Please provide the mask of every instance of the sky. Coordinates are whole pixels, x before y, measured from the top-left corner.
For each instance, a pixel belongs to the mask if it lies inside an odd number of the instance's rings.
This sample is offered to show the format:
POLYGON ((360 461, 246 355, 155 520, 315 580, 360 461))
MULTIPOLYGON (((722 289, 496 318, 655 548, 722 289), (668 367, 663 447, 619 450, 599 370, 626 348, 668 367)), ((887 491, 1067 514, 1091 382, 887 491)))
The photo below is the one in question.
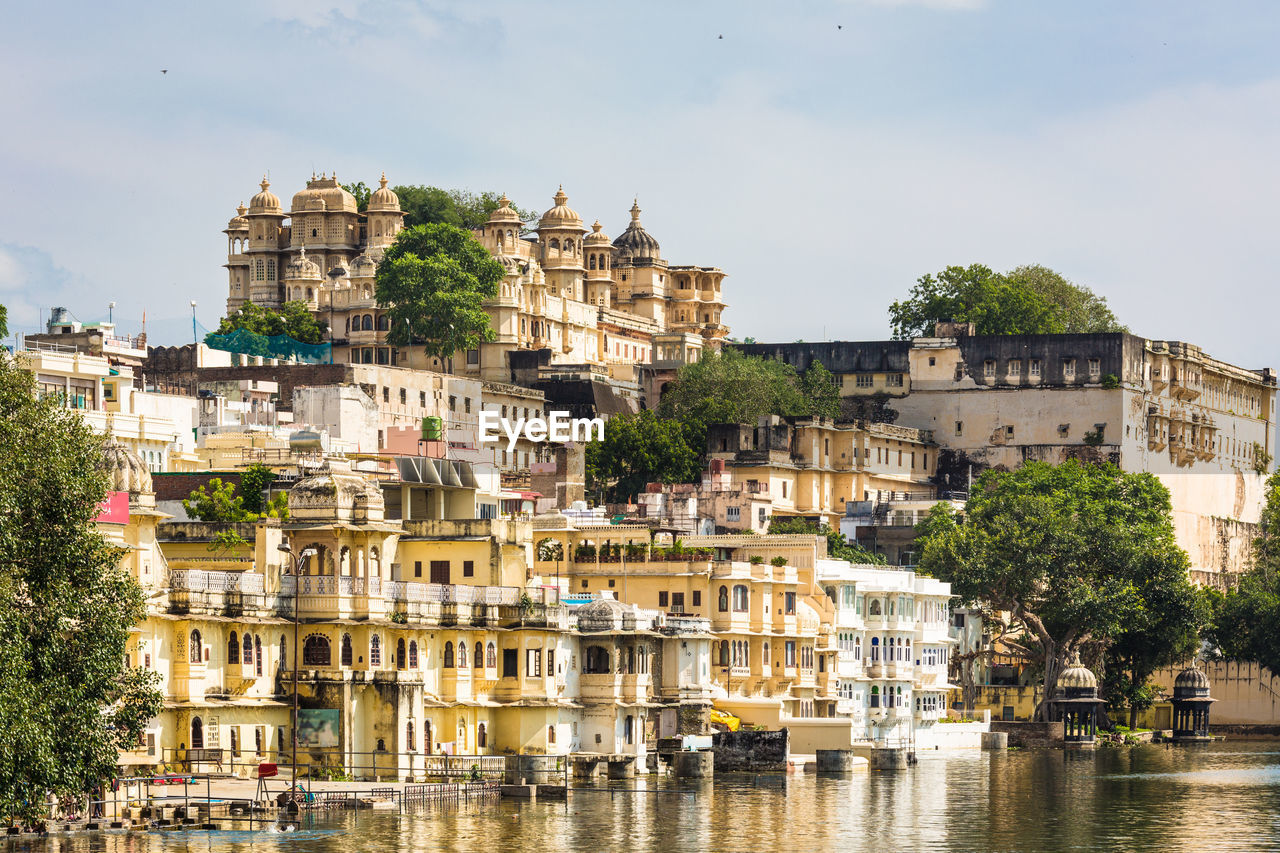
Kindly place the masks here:
POLYGON ((554 3, 279 0, 198 4, 123 1, 11 5, 0 30, 0 177, 11 201, 0 207, 0 303, 9 306, 11 330, 34 331, 56 304, 85 322, 113 317, 125 333, 146 329, 153 344, 191 340, 191 299, 201 327, 214 328, 225 310, 225 224, 266 173, 285 204, 314 170, 373 185, 384 170, 391 182, 506 192, 523 208, 545 210, 562 183, 572 207, 616 237, 635 197, 668 262, 723 268, 731 335, 769 341, 887 338, 887 307, 925 273, 976 262, 1001 270, 1039 262, 1105 296, 1121 320, 1144 337, 1189 341, 1222 359, 1253 368, 1280 365, 1272 328, 1277 314, 1275 208, 1280 190, 1280 5, 1268 2, 1030 2, 1010 0, 812 0, 808 2, 554 3))

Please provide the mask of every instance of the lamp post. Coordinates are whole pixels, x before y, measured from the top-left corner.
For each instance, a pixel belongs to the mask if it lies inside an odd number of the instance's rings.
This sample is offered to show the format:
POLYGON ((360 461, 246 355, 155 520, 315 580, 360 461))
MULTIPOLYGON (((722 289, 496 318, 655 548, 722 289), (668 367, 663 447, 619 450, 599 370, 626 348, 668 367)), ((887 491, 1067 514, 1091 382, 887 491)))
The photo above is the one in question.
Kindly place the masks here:
MULTIPOLYGON (((299 711, 298 690, 298 653, 300 616, 301 570, 303 563, 317 553, 315 548, 307 548, 294 557, 290 544, 283 543, 278 546, 279 551, 289 555, 292 559, 292 565, 286 565, 285 570, 295 578, 295 589, 293 605, 293 655, 292 678, 292 725, 291 786, 296 789, 297 781, 297 765, 296 761, 298 740, 298 715, 299 711)), ((292 789, 289 797, 293 797, 292 789)))
POLYGON ((196 312, 197 301, 191 299, 190 304, 192 312, 193 343, 198 343, 196 312))
POLYGON ((108 306, 109 310, 109 323, 113 325, 113 317, 114 307, 116 307, 116 301, 111 301, 108 306))

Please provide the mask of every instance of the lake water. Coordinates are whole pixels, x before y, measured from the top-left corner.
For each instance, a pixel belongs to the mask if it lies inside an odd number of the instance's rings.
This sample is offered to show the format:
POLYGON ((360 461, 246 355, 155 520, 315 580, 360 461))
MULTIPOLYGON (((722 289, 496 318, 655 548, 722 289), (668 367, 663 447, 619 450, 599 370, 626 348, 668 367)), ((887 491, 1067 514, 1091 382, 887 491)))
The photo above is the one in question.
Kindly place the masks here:
POLYGON ((155 853, 162 851, 313 851, 319 853, 438 851, 538 851, 629 850, 659 851, 962 850, 1111 850, 1220 851, 1280 849, 1280 743, 1232 742, 1188 747, 1149 746, 1076 753, 1053 751, 970 752, 927 755, 908 771, 864 773, 832 778, 812 775, 726 776, 697 786, 674 780, 643 779, 573 791, 569 803, 496 801, 459 807, 428 807, 408 815, 349 813, 305 819, 299 832, 179 832, 69 837, 8 844, 11 850, 155 853))

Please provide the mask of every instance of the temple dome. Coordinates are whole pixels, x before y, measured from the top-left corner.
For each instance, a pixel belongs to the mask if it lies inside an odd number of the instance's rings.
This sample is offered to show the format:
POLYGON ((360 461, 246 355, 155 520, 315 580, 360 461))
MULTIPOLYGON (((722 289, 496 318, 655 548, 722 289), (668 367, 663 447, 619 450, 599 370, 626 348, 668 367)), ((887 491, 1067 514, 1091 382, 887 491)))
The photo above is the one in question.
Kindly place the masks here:
POLYGON ((561 187, 554 196, 555 206, 545 212, 540 219, 538 225, 539 229, 550 228, 569 228, 582 229, 583 223, 578 213, 567 205, 567 196, 561 187))
POLYGON ((362 253, 353 260, 350 270, 350 274, 352 278, 372 278, 376 275, 378 264, 373 258, 366 253, 362 253))
POLYGON ((1175 691, 1184 690, 1203 690, 1207 692, 1210 687, 1210 682, 1206 674, 1193 665, 1185 669, 1176 677, 1174 685, 1175 691))
POLYGON ((315 262, 306 257, 305 249, 302 249, 297 257, 291 260, 285 268, 284 280, 319 280, 321 276, 320 268, 315 262))
POLYGON ((631 222, 621 235, 614 240, 613 244, 625 257, 634 258, 660 258, 660 246, 657 240, 647 232, 640 222, 640 210, 637 199, 630 210, 631 222))
POLYGON ((312 177, 307 183, 305 188, 294 195, 291 202, 291 211, 299 212, 308 211, 341 212, 358 213, 358 205, 354 197, 337 181, 336 174, 331 176, 312 177))
POLYGON ((326 521, 373 522, 383 520, 385 505, 381 489, 364 476, 352 470, 349 464, 338 460, 329 460, 326 468, 313 475, 300 480, 291 487, 288 494, 289 518, 298 521, 326 521))
POLYGON ((261 190, 250 199, 249 213, 279 215, 283 213, 279 198, 273 193, 269 191, 270 184, 265 175, 260 184, 261 190))
POLYGON ((1093 672, 1082 664, 1078 651, 1075 651, 1067 668, 1063 670, 1058 679, 1058 688, 1062 690, 1075 689, 1085 690, 1097 688, 1097 679, 1093 672))
POLYGON ((614 630, 620 628, 624 617, 631 612, 630 608, 613 598, 606 598, 602 597, 594 600, 576 609, 579 631, 597 631, 614 630))
POLYGON ((232 231, 247 230, 249 226, 246 214, 248 210, 242 202, 237 208, 237 215, 229 220, 228 225, 226 230, 232 231))
POLYGON ((597 219, 592 226, 592 232, 585 237, 583 241, 584 245, 595 245, 608 246, 610 241, 607 235, 603 233, 601 224, 597 219))
POLYGON ((126 492, 131 496, 154 493, 151 473, 139 455, 111 437, 104 446, 103 452, 104 460, 104 468, 109 478, 109 489, 118 492, 126 492))
POLYGON ((382 173, 380 180, 380 187, 371 194, 366 210, 371 213, 380 212, 401 212, 397 194, 389 188, 385 173, 382 173))
POLYGON ((491 212, 486 224, 495 226, 515 226, 522 225, 523 221, 520 216, 511 206, 511 201, 504 193, 499 202, 499 206, 491 212))

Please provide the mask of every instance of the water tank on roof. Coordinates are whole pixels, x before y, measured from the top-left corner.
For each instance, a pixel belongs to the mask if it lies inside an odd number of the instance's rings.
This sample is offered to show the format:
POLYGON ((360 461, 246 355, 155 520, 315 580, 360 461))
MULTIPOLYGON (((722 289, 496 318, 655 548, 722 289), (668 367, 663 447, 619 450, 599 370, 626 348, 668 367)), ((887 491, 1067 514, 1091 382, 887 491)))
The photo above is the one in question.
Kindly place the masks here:
POLYGON ((712 474, 721 474, 724 470, 724 460, 719 458, 711 459, 711 465, 710 469, 712 474))
POLYGON ((289 442, 291 452, 322 451, 322 441, 320 433, 314 430, 306 429, 300 429, 291 434, 289 442))
POLYGON ((434 441, 439 441, 443 440, 443 421, 441 417, 437 416, 423 416, 422 421, 421 434, 423 440, 434 441))

